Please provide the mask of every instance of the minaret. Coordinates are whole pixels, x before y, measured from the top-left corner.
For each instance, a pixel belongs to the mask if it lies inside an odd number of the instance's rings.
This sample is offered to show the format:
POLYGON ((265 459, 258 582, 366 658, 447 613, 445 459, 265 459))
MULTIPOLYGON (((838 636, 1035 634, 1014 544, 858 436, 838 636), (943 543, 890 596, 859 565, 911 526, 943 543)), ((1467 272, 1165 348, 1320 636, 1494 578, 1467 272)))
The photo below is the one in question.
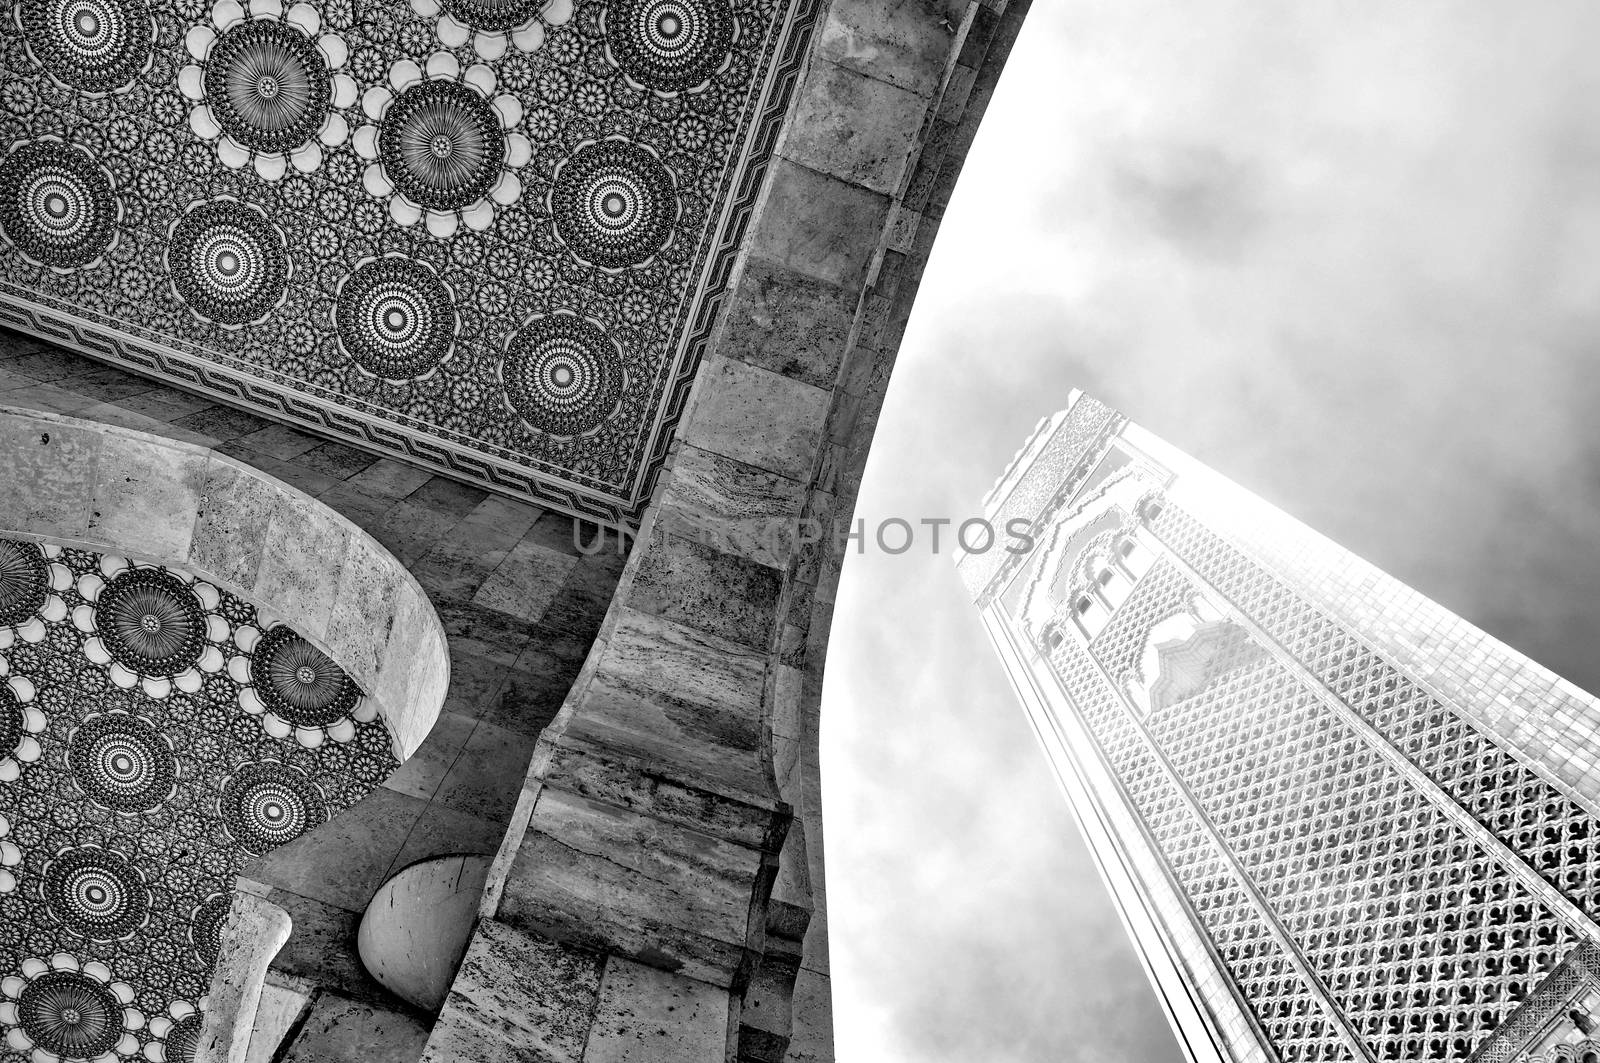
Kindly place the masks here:
POLYGON ((1189 1058, 1208 1061, 1437 1060, 1567 1063, 1600 1057, 1600 702, 1093 400, 1075 391, 1067 409, 1043 421, 985 500, 985 516, 1000 534, 989 551, 965 553, 957 564, 1066 794, 1165 1010, 1189 1058))

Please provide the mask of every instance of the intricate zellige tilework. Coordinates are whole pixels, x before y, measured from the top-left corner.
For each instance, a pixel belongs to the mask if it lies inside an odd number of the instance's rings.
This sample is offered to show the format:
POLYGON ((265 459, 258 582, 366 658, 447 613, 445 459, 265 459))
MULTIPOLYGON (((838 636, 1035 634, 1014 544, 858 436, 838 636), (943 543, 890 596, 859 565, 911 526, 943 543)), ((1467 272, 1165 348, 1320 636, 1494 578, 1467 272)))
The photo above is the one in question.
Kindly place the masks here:
POLYGON ((294 840, 372 791, 396 766, 388 730, 343 670, 284 625, 266 625, 249 603, 186 573, 81 551, 0 539, 0 1062, 192 1060, 234 880, 248 860, 294 840))
POLYGON ((815 0, 415 0, 354 4, 347 0, 12 0, 0 49, 0 294, 6 321, 158 374, 586 516, 629 523, 648 499, 705 342, 805 49, 815 0))

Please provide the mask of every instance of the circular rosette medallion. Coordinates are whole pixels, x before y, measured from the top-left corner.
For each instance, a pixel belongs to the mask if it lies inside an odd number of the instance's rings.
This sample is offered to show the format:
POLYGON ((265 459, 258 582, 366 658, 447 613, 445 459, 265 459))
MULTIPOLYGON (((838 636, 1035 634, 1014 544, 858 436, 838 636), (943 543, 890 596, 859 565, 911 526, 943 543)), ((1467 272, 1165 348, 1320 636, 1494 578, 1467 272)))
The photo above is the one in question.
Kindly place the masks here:
POLYGON ((248 150, 269 153, 287 153, 317 135, 329 113, 330 75, 326 61, 311 38, 294 26, 275 19, 254 19, 237 24, 217 38, 207 56, 204 73, 205 99, 212 117, 225 133, 248 150))
POLYGON ((163 1063, 192 1063, 197 1057, 198 1047, 202 1028, 203 1016, 198 1012, 190 1012, 167 1028, 161 1044, 164 1049, 163 1063))
POLYGON ((174 792, 178 766, 169 740, 144 719, 123 713, 109 713, 87 719, 69 737, 67 759, 75 783, 92 802, 122 813, 145 812, 160 806, 174 792))
POLYGON ((298 838, 327 819, 326 802, 318 787, 300 771, 279 762, 265 761, 241 767, 225 785, 221 799, 221 814, 227 830, 240 845, 256 854, 264 853, 298 838))
POLYGON ((17 5, 23 36, 34 59, 59 83, 92 95, 108 94, 129 85, 147 65, 152 55, 152 25, 150 12, 143 0, 32 0, 17 5))
POLYGON ((596 428, 616 410, 623 384, 622 356, 616 344, 595 324, 570 314, 554 314, 532 321, 511 337, 501 368, 502 382, 512 409, 531 426, 552 435, 572 437, 596 428))
POLYGON ((444 9, 460 24, 488 33, 507 33, 531 23, 548 4, 549 0, 442 0, 444 9))
POLYGON ((37 1060, 110 1062, 139 1052, 140 1040, 132 1031, 144 1025, 144 1016, 131 1006, 134 996, 131 986, 112 981, 110 970, 97 961, 81 965, 71 956, 57 953, 48 963, 32 958, 22 963, 21 974, 8 977, 0 984, 5 999, 0 1004, 0 1023, 7 1027, 6 1045, 37 1060))
POLYGON ((395 189, 409 200, 429 210, 444 212, 458 211, 486 198, 500 178, 506 145, 500 117, 482 94, 457 81, 428 79, 401 92, 385 113, 378 132, 379 156, 395 189))
POLYGON ((189 939, 196 955, 207 968, 216 962, 220 949, 222 930, 231 906, 231 895, 219 893, 209 897, 191 913, 189 927, 189 939))
POLYGON ((431 268, 412 259, 387 257, 367 262, 341 282, 334 308, 334 322, 343 348, 362 369, 383 379, 402 380, 424 376, 433 371, 450 351, 458 324, 452 294, 431 268))
POLYGON ((0 538, 0 627, 15 627, 28 621, 44 608, 50 593, 50 575, 48 563, 42 550, 32 543, 0 538))
POLYGON ((605 269, 615 270, 646 263, 666 244, 678 211, 672 179, 665 165, 650 151, 625 141, 608 139, 582 147, 559 167, 551 192, 551 209, 557 234, 580 259, 605 269))
POLYGON ((286 10, 281 0, 219 0, 211 5, 211 23, 191 27, 183 40, 196 63, 181 68, 177 79, 179 89, 193 104, 189 124, 194 134, 216 142, 219 161, 235 170, 252 163, 259 177, 272 182, 283 177, 290 162, 300 172, 314 171, 323 161, 323 147, 340 145, 348 138, 348 124, 338 111, 357 102, 357 83, 340 69, 348 59, 348 47, 338 34, 320 33, 321 17, 311 5, 297 2, 286 10))
POLYGON ((38 140, 18 146, 0 165, 0 229, 25 256, 48 267, 66 271, 95 261, 111 244, 120 210, 108 176, 84 151, 53 140, 38 140))
POLYGON ((191 669, 199 660, 206 644, 206 620, 200 601, 187 583, 164 570, 141 568, 124 570, 105 585, 95 603, 95 630, 110 657, 135 674, 170 678, 191 669))
POLYGON ((72 930, 95 941, 109 941, 127 938, 146 924, 149 915, 150 893, 141 873, 125 859, 114 852, 92 846, 63 851, 46 865, 40 890, 50 913, 72 930))
POLYGON ((198 316, 229 327, 261 321, 282 301, 286 293, 290 267, 283 236, 259 209, 233 200, 223 199, 195 205, 176 223, 169 238, 166 256, 167 267, 176 291, 198 316))
POLYGON ((464 70, 451 52, 435 52, 422 67, 408 59, 395 62, 389 69, 388 85, 371 87, 362 97, 362 108, 372 122, 357 130, 351 142, 357 153, 370 162, 363 175, 363 186, 370 195, 387 199, 390 216, 399 225, 412 225, 425 217, 427 232, 441 239, 453 235, 461 224, 480 232, 493 224, 497 208, 511 205, 522 195, 522 184, 512 171, 527 164, 533 151, 527 138, 514 130, 523 118, 522 104, 513 94, 496 94, 497 77, 489 67, 479 63, 464 70))
POLYGON ((249 678, 260 709, 277 717, 289 727, 301 729, 323 729, 349 719, 361 701, 362 693, 338 665, 309 642, 286 627, 278 626, 268 630, 258 641, 249 664, 249 678))
POLYGON ((603 13, 607 55, 632 81, 666 95, 703 86, 728 60, 738 27, 728 0, 610 0, 603 13))

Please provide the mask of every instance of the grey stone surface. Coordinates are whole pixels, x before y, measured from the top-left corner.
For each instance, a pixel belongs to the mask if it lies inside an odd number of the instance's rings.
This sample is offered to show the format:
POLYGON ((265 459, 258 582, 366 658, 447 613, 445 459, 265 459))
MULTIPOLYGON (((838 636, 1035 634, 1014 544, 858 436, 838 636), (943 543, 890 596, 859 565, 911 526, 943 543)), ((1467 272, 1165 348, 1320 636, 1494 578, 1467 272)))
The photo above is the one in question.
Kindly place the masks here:
POLYGON ((698 374, 689 417, 679 436, 686 443, 798 481, 807 479, 817 445, 822 436, 829 399, 827 390, 739 361, 717 357, 706 360, 698 374))
POLYGON ((416 1063, 429 1032, 419 1020, 402 1012, 324 992, 315 999, 301 1029, 288 1050, 279 1058, 283 1063, 416 1063))
POLYGON ((896 193, 910 160, 911 148, 921 130, 927 109, 926 96, 820 58, 813 64, 797 103, 793 120, 779 149, 790 160, 860 187, 887 194, 896 193))
POLYGON ((480 923, 446 1005, 422 1055, 422 1063, 455 1063, 469 1059, 478 1063, 580 1063, 597 1008, 602 960, 599 955, 571 949, 518 931, 488 919, 480 923))
POLYGON ((3 432, 31 458, 8 466, 15 477, 23 469, 32 479, 4 484, 20 498, 40 497, 46 509, 33 505, 0 512, 0 530, 17 535, 65 541, 105 552, 196 571, 255 602, 265 615, 289 620, 306 638, 323 645, 375 702, 395 737, 402 760, 421 739, 442 705, 448 668, 441 628, 413 579, 378 544, 333 511, 274 480, 211 451, 134 430, 15 408, 0 410, 3 432), (227 492, 236 512, 245 512, 239 501, 249 498, 251 519, 223 524, 213 520, 207 485, 212 484, 227 492), (80 522, 68 525, 61 485, 82 496, 86 509, 80 522), (393 653, 396 621, 403 621, 404 656, 393 653), (316 548, 341 543, 343 552, 322 553, 316 548), (220 571, 206 567, 203 558, 225 565, 220 571), (329 586, 338 588, 325 615, 329 586), (254 572, 249 586, 236 577, 254 572))
POLYGON ((726 1048, 729 1000, 727 994, 697 981, 613 956, 606 961, 595 1017, 582 1063, 704 1063, 721 1058, 726 1048))
POLYGON ((216 965, 207 996, 207 1001, 194 1063, 245 1063, 269 965, 290 934, 292 921, 286 911, 261 897, 245 892, 236 893, 223 927, 216 965))
POLYGON ((811 277, 773 262, 749 257, 714 340, 721 355, 823 388, 833 387, 855 317, 857 291, 811 277))
POLYGON ((403 999, 429 1013, 436 1013, 443 1003, 463 959, 475 927, 477 912, 490 861, 485 856, 448 856, 409 865, 384 883, 363 915, 358 934, 358 950, 364 966, 380 982, 403 999))

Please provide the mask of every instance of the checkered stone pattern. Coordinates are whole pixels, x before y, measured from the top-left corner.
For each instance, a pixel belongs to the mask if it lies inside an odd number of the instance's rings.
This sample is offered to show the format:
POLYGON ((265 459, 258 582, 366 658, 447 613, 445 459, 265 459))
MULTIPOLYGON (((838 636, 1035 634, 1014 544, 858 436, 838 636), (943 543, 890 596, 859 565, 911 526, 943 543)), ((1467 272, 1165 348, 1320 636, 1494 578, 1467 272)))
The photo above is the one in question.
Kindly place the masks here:
POLYGON ((1600 917, 1600 827, 1590 814, 1408 676, 1366 642, 1296 595, 1289 587, 1175 507, 1168 507, 1157 521, 1156 533, 1339 697, 1501 841, 1591 918, 1600 917))
MULTIPOLYGON (((1165 558, 1152 567, 1092 644, 1093 663, 1074 639, 1057 646, 1052 659, 1094 735, 1269 1040, 1285 1059, 1350 1059, 1317 994, 1266 929, 1270 921, 1289 939, 1349 1029, 1376 1060, 1464 1059, 1583 938, 1415 786, 1319 690, 1270 655, 1230 654, 1201 693, 1144 718, 1105 685, 1134 677, 1151 630, 1167 617, 1189 609, 1201 591, 1165 558), (1218 852, 1219 840, 1267 908, 1257 908, 1218 852)), ((1349 656, 1350 636, 1301 616, 1301 624, 1336 640, 1328 652, 1303 654, 1312 671, 1348 702, 1358 690, 1385 704, 1387 715, 1363 713, 1379 732, 1405 731, 1398 748, 1430 774, 1449 761, 1476 787, 1469 809, 1540 870, 1558 869, 1568 897, 1587 876, 1587 861, 1570 859, 1574 842, 1588 837, 1588 822, 1576 806, 1557 806, 1524 771, 1505 787, 1494 747, 1474 738, 1439 705, 1426 710, 1401 676, 1375 674, 1384 662, 1349 656)), ((1156 532, 1187 559, 1178 525, 1216 552, 1223 544, 1170 505, 1157 520, 1156 532)), ((1280 587, 1260 593, 1283 610, 1294 595, 1280 587)), ((1234 604, 1252 618, 1270 605, 1254 599, 1234 604)), ((1230 560, 1236 577, 1254 567, 1236 554, 1230 560)), ((1229 564, 1195 567, 1210 580, 1229 564)))
MULTIPOLYGON (((1066 638, 1052 651, 1051 660, 1110 768, 1120 780, 1134 809, 1167 862, 1167 872, 1191 905, 1195 924, 1210 940, 1260 1026, 1283 1059, 1314 1061, 1353 1060, 1317 997, 1273 935, 1270 925, 1208 832, 1188 795, 1170 778, 1138 726, 1127 702, 1108 687, 1099 669, 1079 642, 1066 638)), ((1136 606, 1132 598, 1123 608, 1136 606)))

